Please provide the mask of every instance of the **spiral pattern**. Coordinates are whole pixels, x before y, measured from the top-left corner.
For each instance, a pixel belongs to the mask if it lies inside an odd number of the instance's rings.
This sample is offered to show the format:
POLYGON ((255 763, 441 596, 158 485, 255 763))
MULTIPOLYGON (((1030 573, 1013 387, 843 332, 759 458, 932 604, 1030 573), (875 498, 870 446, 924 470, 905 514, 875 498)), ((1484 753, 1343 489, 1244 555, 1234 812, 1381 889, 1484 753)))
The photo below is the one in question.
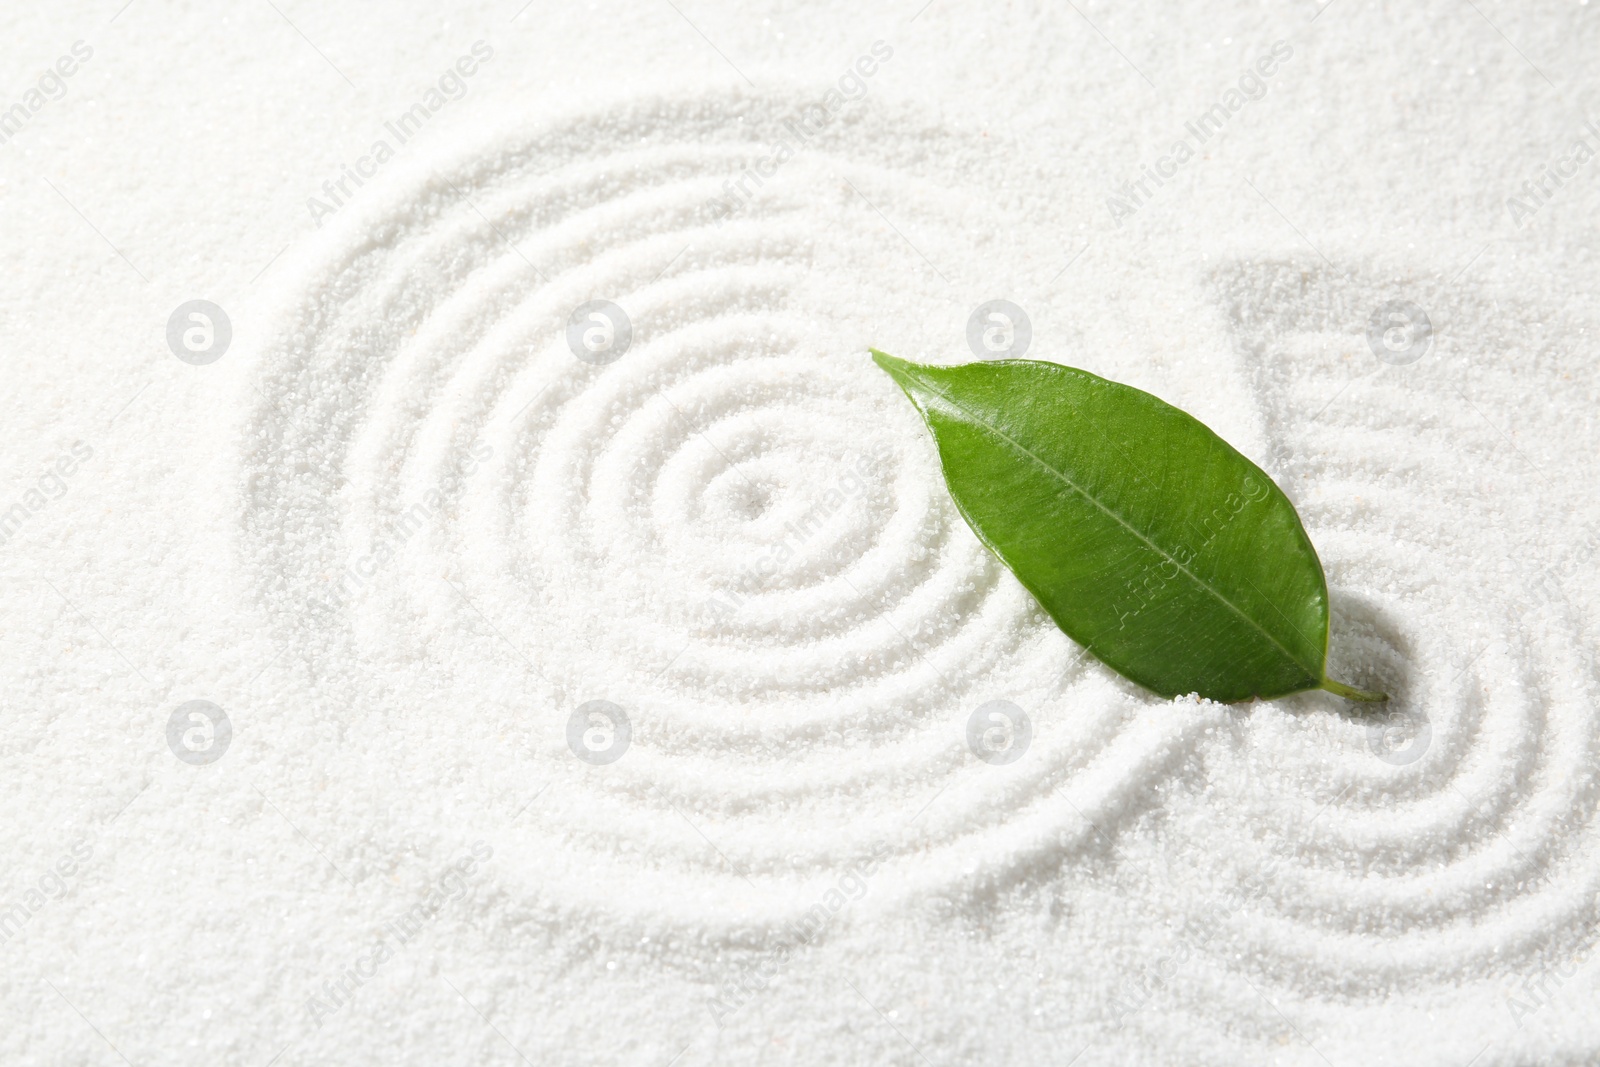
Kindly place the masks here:
POLYGON ((490 140, 445 170, 398 183, 376 209, 333 230, 261 372, 263 402, 250 426, 247 525, 265 599, 297 621, 284 638, 380 667, 406 693, 469 683, 476 715, 527 732, 555 797, 517 823, 533 885, 556 900, 617 913, 678 913, 703 924, 790 921, 851 870, 882 869, 873 902, 994 885, 1097 839, 1205 717, 1130 718, 1147 699, 1076 650, 978 543, 954 511, 915 413, 865 353, 875 343, 916 356, 955 356, 973 300, 957 298, 962 263, 982 264, 984 233, 1026 230, 986 193, 970 149, 912 115, 857 112, 812 135, 737 204, 728 189, 793 139, 794 98, 721 97, 654 101, 490 140), (991 765, 968 750, 969 716, 996 699, 1024 709, 1031 733, 1027 760, 991 765), (609 722, 572 718, 574 710, 612 706, 627 715, 627 750, 603 760, 576 757, 568 736, 615 742, 609 722))

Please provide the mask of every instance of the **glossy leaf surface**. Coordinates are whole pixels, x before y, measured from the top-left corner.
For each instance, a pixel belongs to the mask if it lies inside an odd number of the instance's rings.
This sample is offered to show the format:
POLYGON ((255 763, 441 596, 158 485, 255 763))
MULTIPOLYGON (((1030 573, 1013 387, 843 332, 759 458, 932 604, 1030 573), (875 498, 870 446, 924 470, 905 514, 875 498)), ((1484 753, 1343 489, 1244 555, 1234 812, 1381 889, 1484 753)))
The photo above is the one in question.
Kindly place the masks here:
POLYGON ((1220 701, 1269 698, 1319 686, 1355 699, 1383 699, 1324 678, 1329 602, 1321 564, 1292 504, 1262 470, 1199 421, 1146 392, 1048 361, 1008 360, 939 367, 911 363, 874 350, 874 357, 920 410, 937 444, 947 485, 962 515, 983 543, 1005 563, 1065 632, 1114 670, 1164 697, 1192 693, 1220 701))

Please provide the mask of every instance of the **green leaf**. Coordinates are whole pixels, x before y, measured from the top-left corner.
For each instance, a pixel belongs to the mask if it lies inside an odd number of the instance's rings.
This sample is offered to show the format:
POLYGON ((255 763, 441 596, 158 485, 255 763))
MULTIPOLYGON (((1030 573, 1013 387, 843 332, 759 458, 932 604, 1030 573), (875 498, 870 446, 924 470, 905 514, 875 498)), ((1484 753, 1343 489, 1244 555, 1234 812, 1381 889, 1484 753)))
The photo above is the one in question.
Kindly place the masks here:
POLYGON ((961 513, 982 542, 1006 564, 1066 634, 1120 674, 1165 697, 1191 693, 1228 702, 1322 688, 1357 701, 1386 699, 1325 678, 1329 599, 1321 564, 1292 504, 1263 471, 1195 418, 1143 391, 1059 364, 1027 360, 1005 360, 944 367, 915 364, 872 350, 875 361, 896 380, 922 414, 937 444, 947 485, 961 513))

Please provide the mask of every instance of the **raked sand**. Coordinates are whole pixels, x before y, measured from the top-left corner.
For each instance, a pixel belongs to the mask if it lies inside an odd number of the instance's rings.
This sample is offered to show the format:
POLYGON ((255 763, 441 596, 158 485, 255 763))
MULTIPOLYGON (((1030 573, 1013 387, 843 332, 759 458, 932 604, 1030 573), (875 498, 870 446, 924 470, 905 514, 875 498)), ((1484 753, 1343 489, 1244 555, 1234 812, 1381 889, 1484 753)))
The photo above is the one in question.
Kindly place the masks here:
POLYGON ((1 273, 0 844, 0 1057, 9 1063, 1478 1064, 1585 1063, 1599 1055, 1597 929, 1596 422, 1597 17, 1583 4, 1168 6, 677 5, 373 10, 280 3, 214 13, 143 1, 3 16, 0 205, 10 270, 1 273), (1156 699, 1081 654, 960 521, 917 416, 866 348, 942 363, 1007 353, 1078 365, 1179 403, 1260 463, 1296 502, 1326 567, 1333 609, 1331 674, 1393 694, 1381 718, 1321 693, 1242 707, 1156 699))

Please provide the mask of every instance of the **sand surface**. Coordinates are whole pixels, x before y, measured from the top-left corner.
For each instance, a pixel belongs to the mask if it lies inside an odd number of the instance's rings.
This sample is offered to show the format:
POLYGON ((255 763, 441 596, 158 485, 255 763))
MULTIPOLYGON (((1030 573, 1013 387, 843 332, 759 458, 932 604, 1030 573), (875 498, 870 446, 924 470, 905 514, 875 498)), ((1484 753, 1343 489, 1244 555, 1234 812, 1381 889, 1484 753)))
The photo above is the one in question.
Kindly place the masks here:
POLYGON ((1441 1064, 1591 1063, 1599 1052, 1596 606, 1600 171, 1599 15, 1586 3, 1272 4, 594 4, 184 5, 141 0, 0 14, 0 627, 0 1061, 21 1064, 1441 1064), (1081 654, 961 522, 919 418, 866 348, 939 363, 1007 353, 1071 364, 1148 390, 1192 412, 1265 468, 1294 500, 1326 566, 1333 609, 1330 674, 1394 694, 1380 719, 1323 693, 1240 707, 1153 697, 1081 654))

